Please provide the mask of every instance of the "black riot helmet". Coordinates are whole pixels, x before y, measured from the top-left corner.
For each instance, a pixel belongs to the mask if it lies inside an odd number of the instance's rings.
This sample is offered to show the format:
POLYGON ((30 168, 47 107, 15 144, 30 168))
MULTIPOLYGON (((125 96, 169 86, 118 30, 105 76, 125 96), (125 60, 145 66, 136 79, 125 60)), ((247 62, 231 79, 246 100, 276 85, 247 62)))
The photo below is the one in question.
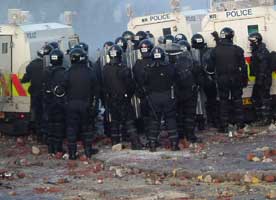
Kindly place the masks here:
POLYGON ((163 45, 164 43, 164 36, 160 36, 158 39, 158 43, 159 45, 163 45))
POLYGON ((49 55, 54 48, 49 44, 47 44, 43 46, 37 53, 37 55, 41 58, 42 58, 47 55, 49 55))
POLYGON ((151 52, 151 57, 153 61, 161 62, 165 61, 165 50, 163 48, 159 47, 154 47, 151 52))
POLYGON ((119 45, 115 44, 108 50, 108 54, 110 58, 110 63, 114 65, 115 64, 120 64, 122 60, 123 51, 121 47, 119 45))
POLYGON ((134 45, 134 48, 137 49, 138 49, 138 47, 141 41, 145 39, 147 39, 148 35, 147 33, 143 31, 138 31, 140 32, 137 32, 135 36, 133 41, 134 45))
POLYGON ((251 33, 248 38, 249 41, 251 46, 257 46, 262 43, 262 41, 263 39, 261 34, 257 32, 253 33, 251 33))
POLYGON ((189 42, 186 41, 186 40, 182 40, 177 43, 179 44, 181 49, 183 52, 190 51, 191 50, 191 46, 190 46, 189 42))
POLYGON ((196 49, 200 49, 204 47, 205 45, 205 41, 202 35, 200 34, 194 34, 191 40, 192 47, 196 49))
POLYGON ((234 30, 228 27, 226 27, 222 29, 220 33, 220 38, 222 39, 231 40, 233 39, 235 34, 234 30))
POLYGON ((54 48, 52 49, 59 49, 59 43, 57 42, 52 42, 48 44, 50 45, 54 48))
POLYGON ((174 36, 170 35, 166 35, 165 37, 164 35, 164 40, 163 44, 170 44, 174 43, 175 39, 174 36))
POLYGON ((154 47, 154 46, 153 42, 149 39, 144 39, 144 40, 140 42, 139 47, 138 47, 140 51, 143 58, 150 58, 151 52, 154 47))
POLYGON ((135 37, 135 34, 133 32, 129 31, 125 31, 122 35, 123 38, 128 41, 131 40, 129 41, 133 41, 135 37))
POLYGON ((103 47, 107 49, 111 48, 114 44, 112 41, 108 41, 104 43, 103 47))
POLYGON ((51 51, 50 56, 50 64, 53 66, 60 66, 64 63, 63 62, 64 55, 62 51, 58 49, 55 49, 51 51))
POLYGON ((88 55, 89 47, 86 43, 82 42, 80 42, 79 45, 88 55))
POLYGON ((115 41, 115 44, 121 47, 124 52, 126 51, 127 47, 127 40, 126 39, 122 37, 118 37, 115 41))
POLYGON ((70 51, 69 56, 70 54, 70 60, 72 64, 86 64, 88 60, 88 58, 86 52, 81 48, 74 48, 70 51))
POLYGON ((138 31, 140 32, 137 32, 135 36, 135 40, 140 42, 145 39, 147 39, 148 35, 147 33, 143 31, 138 31))
POLYGON ((187 42, 187 37, 183 34, 179 33, 181 34, 177 34, 174 39, 174 42, 177 43, 182 40, 186 40, 187 42))

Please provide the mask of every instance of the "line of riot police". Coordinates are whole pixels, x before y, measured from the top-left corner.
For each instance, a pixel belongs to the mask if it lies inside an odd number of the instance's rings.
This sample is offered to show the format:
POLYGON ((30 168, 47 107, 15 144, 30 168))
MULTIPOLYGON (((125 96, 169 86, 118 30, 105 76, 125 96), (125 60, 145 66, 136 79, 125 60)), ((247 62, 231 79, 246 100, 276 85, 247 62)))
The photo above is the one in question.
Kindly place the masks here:
MULTIPOLYGON (((191 38, 191 46, 184 34, 179 34, 175 36, 169 35, 159 38, 156 45, 154 35, 141 31, 136 34, 127 31, 113 42, 106 42, 98 59, 94 65, 88 58, 88 46, 82 42, 68 51, 69 61, 65 62, 64 55, 56 43, 50 43, 44 46, 38 53, 39 57, 30 63, 21 82, 31 82, 31 106, 35 121, 35 131, 48 145, 49 154, 63 153, 63 139, 67 138, 69 158, 73 160, 77 158, 77 140, 82 139, 85 157, 89 158, 98 151, 92 148, 93 133, 95 129, 95 119, 98 113, 100 101, 104 108, 104 125, 106 135, 110 137, 114 146, 126 140, 130 141, 132 150, 139 150, 147 146, 151 152, 155 152, 158 146, 158 140, 161 130, 166 130, 171 144, 171 151, 179 151, 179 140, 186 139, 192 143, 202 142, 195 134, 196 127, 200 130, 205 129, 205 125, 217 128, 222 132, 228 132, 228 124, 234 124, 241 133, 245 126, 243 117, 242 90, 248 83, 248 74, 242 49, 233 44, 234 31, 229 28, 224 28, 219 35, 215 31, 213 35, 218 45, 214 48, 208 48, 201 34, 196 34, 191 38), (146 143, 141 142, 141 132, 148 138, 146 143), (49 57, 49 64, 45 64, 45 57, 49 57)), ((271 84, 271 72, 268 62, 269 53, 262 42, 261 34, 255 33, 250 35, 249 40, 252 47, 252 64, 256 78, 256 83, 253 90, 253 101, 259 121, 266 125, 270 120, 271 101, 269 91, 271 84)))

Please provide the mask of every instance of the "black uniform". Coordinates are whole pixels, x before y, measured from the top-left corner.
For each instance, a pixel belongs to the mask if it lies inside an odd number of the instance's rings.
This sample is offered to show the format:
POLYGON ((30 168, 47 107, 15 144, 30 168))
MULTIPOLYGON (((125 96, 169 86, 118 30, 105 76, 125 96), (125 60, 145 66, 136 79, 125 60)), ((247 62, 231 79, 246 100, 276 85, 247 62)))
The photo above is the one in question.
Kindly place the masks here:
POLYGON ((122 64, 108 64, 104 66, 103 73, 103 83, 106 103, 109 111, 109 116, 108 117, 111 124, 111 136, 113 145, 117 144, 121 142, 121 136, 122 128, 125 128, 126 134, 130 138, 132 145, 132 149, 136 149, 138 144, 137 131, 134 124, 135 116, 134 110, 131 104, 131 99, 135 91, 135 85, 133 80, 131 77, 131 72, 129 68, 122 64))
POLYGON ((43 75, 44 70, 43 67, 43 61, 41 58, 37 58, 30 62, 26 69, 26 72, 23 77, 21 81, 23 83, 25 83, 30 82, 31 84, 29 90, 29 92, 31 96, 31 113, 32 113, 35 124, 35 129, 36 135, 37 133, 39 137, 44 137, 44 134, 46 134, 46 130, 43 130, 42 126, 43 104, 43 75))
MULTIPOLYGON (((207 117, 207 121, 209 125, 216 127, 219 111, 218 107, 217 94, 217 89, 214 74, 206 72, 207 65, 208 65, 212 49, 207 47, 206 45, 205 45, 198 49, 195 49, 193 52, 197 51, 199 55, 195 57, 193 55, 195 65, 197 66, 194 71, 195 77, 196 75, 197 84, 198 84, 200 88, 200 92, 204 92, 205 98, 206 96, 205 109, 207 117)), ((205 121, 204 117, 205 113, 202 114, 204 115, 199 115, 197 119, 199 124, 199 128, 204 126, 205 121)))
POLYGON ((147 93, 148 99, 152 105, 154 109, 150 109, 149 118, 150 116, 149 129, 149 136, 151 152, 155 150, 154 146, 156 146, 157 138, 160 132, 161 120, 164 119, 166 128, 168 132, 171 142, 172 148, 176 149, 178 145, 178 139, 176 120, 176 101, 174 91, 176 75, 176 71, 174 65, 163 62, 164 63, 153 63, 146 71, 144 84, 145 90, 147 93))
POLYGON ((64 82, 64 74, 66 69, 62 66, 54 66, 49 68, 45 72, 44 92, 47 104, 47 110, 46 110, 48 118, 48 153, 55 153, 63 151, 62 147, 65 134, 65 93, 62 87, 62 83, 64 82))
POLYGON ((86 157, 90 157, 92 153, 92 146, 91 148, 92 138, 93 134, 89 128, 91 123, 90 118, 91 105, 94 98, 97 94, 98 89, 97 84, 96 76, 92 69, 88 67, 87 63, 74 63, 69 70, 65 73, 65 81, 64 86, 66 91, 67 97, 67 104, 66 108, 67 120, 67 131, 66 129, 68 143, 69 155, 76 155, 77 146, 76 142, 79 134, 80 135, 84 145, 86 157))
POLYGON ((243 112, 242 97, 243 92, 242 89, 247 86, 248 75, 244 57, 244 52, 239 46, 233 45, 233 41, 226 39, 222 39, 217 47, 215 47, 211 54, 210 64, 208 67, 208 72, 216 72, 218 88, 220 103, 220 127, 222 132, 227 132, 228 123, 231 123, 229 115, 230 111, 233 115, 233 119, 232 123, 236 124, 239 128, 243 128, 244 124, 243 112), (231 104, 229 103, 231 99, 231 104))
POLYGON ((145 75, 146 70, 149 68, 152 63, 152 60, 149 58, 144 58, 146 59, 137 60, 133 68, 134 79, 135 79, 137 87, 136 90, 136 94, 140 99, 141 102, 140 103, 141 111, 143 132, 148 136, 149 128, 149 113, 151 108, 149 107, 147 98, 145 96, 145 91, 143 87, 144 87, 145 75))
POLYGON ((269 122, 271 117, 270 115, 271 103, 270 89, 272 84, 272 71, 269 65, 269 52, 266 47, 267 46, 263 43, 262 43, 252 49, 251 66, 251 71, 252 75, 256 76, 256 81, 254 86, 253 89, 252 97, 254 106, 256 111, 258 121, 264 121, 269 122))
POLYGON ((189 142, 197 142, 197 138, 194 133, 196 124, 196 118, 197 96, 197 82, 194 71, 194 66, 192 56, 189 51, 185 51, 179 57, 177 62, 177 70, 179 75, 177 81, 178 79, 177 90, 177 117, 179 137, 183 140, 185 136, 189 142))

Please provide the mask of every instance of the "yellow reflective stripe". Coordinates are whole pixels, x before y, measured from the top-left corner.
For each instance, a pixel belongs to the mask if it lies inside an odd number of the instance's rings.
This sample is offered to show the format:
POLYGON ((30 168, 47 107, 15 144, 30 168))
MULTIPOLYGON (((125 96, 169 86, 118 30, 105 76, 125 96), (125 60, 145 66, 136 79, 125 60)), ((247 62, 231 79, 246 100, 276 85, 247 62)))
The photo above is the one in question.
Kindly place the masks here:
POLYGON ((255 76, 250 76, 251 71, 250 66, 250 64, 249 63, 245 63, 247 64, 248 74, 248 79, 250 82, 255 81, 255 76))

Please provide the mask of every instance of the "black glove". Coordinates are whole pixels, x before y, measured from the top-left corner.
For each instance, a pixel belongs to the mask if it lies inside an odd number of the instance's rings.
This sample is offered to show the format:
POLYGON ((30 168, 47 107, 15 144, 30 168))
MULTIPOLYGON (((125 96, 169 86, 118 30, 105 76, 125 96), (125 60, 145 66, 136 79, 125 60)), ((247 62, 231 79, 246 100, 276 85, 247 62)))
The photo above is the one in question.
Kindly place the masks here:
POLYGON ((212 32, 211 34, 215 39, 219 38, 219 35, 217 31, 212 32))

